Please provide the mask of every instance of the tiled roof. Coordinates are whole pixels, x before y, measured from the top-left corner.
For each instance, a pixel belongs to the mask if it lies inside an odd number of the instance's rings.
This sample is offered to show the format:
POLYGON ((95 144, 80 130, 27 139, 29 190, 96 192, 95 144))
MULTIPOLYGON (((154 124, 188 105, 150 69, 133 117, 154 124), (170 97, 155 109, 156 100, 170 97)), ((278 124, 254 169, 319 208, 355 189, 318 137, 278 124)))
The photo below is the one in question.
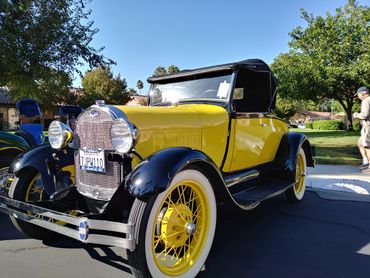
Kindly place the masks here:
POLYGON ((14 104, 14 101, 13 103, 10 97, 9 92, 6 88, 7 87, 0 87, 0 104, 5 104, 7 105, 14 104))

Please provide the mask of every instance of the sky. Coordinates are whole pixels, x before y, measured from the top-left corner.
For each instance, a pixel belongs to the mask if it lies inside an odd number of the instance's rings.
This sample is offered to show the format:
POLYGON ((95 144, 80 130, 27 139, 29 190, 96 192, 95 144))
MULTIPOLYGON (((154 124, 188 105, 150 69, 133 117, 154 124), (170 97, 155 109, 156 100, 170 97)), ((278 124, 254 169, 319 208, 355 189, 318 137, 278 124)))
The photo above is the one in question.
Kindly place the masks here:
MULTIPOLYGON (((149 86, 146 80, 152 75, 156 67, 161 65, 167 67, 172 64, 183 70, 239 61, 251 58, 259 58, 270 64, 281 53, 288 52, 289 33, 297 26, 305 27, 306 23, 300 16, 300 8, 304 9, 315 16, 324 16, 327 12, 334 14, 336 8, 346 5, 347 0, 211 0, 185 0, 181 1, 169 0, 94 0, 87 6, 93 10, 90 19, 94 21, 94 27, 100 30, 94 37, 90 45, 99 48, 104 46, 103 55, 117 62, 112 68, 114 75, 119 74, 126 79, 129 88, 137 89, 136 84, 139 79, 145 84, 141 94, 147 94, 149 86)), ((357 0, 358 4, 370 6, 370 0, 357 0)), ((74 86, 81 86, 81 79, 76 75, 74 86)), ((82 72, 86 71, 88 67, 79 67, 82 72)))

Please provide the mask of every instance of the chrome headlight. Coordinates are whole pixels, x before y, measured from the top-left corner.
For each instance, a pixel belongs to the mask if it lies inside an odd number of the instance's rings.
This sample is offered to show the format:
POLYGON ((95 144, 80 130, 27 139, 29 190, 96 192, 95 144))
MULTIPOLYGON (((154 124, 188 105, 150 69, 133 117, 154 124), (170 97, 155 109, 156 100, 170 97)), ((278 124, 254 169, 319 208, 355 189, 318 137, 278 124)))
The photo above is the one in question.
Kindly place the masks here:
POLYGON ((48 132, 48 136, 50 145, 55 149, 60 149, 66 146, 72 139, 72 131, 68 126, 63 123, 59 121, 54 121, 49 125, 48 132))
POLYGON ((138 140, 139 135, 138 131, 134 125, 120 118, 114 120, 112 125, 111 132, 111 141, 114 148, 114 149, 120 153, 127 153, 132 150, 132 149, 136 144, 138 140))

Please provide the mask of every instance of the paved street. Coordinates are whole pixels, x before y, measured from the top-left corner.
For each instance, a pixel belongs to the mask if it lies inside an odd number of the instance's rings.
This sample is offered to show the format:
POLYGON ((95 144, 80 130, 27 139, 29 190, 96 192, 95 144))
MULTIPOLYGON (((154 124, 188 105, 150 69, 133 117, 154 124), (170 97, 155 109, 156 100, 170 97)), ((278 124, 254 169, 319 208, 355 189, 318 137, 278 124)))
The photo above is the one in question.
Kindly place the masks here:
MULTIPOLYGON (((312 187, 306 194, 304 201, 293 205, 286 202, 283 196, 267 201, 249 213, 221 214, 219 218, 215 241, 206 265, 206 271, 201 272, 198 277, 370 277, 370 202, 368 194, 330 190, 312 187), (361 200, 352 197, 358 195, 363 195, 361 200)), ((67 239, 50 242, 42 242, 24 238, 14 229, 5 215, 0 215, 0 278, 60 277, 131 277, 125 261, 125 255, 122 249, 86 245, 67 239)), ((315 169, 307 183, 309 183, 320 175, 315 169)), ((326 177, 328 187, 332 184, 331 177, 326 177)), ((363 189, 370 184, 366 184, 369 180, 365 177, 363 189)), ((347 182, 356 184, 357 180, 352 179, 347 182)))

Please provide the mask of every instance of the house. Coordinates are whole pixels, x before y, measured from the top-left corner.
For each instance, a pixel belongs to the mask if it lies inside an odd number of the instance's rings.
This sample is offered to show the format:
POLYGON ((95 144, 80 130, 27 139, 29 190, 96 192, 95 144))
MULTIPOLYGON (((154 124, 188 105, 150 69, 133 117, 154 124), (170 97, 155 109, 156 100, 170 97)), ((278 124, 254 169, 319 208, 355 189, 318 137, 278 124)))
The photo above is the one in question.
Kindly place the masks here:
POLYGON ((10 97, 9 91, 7 87, 0 87, 0 130, 6 130, 17 129, 19 119, 15 104, 16 103, 12 101, 10 97))
POLYGON ((334 113, 329 112, 309 111, 305 111, 297 113, 289 119, 290 124, 291 123, 299 123, 312 122, 318 120, 345 120, 345 114, 344 112, 334 113))
POLYGON ((127 106, 144 106, 148 104, 148 96, 138 95, 134 95, 130 97, 132 99, 125 104, 127 106))

